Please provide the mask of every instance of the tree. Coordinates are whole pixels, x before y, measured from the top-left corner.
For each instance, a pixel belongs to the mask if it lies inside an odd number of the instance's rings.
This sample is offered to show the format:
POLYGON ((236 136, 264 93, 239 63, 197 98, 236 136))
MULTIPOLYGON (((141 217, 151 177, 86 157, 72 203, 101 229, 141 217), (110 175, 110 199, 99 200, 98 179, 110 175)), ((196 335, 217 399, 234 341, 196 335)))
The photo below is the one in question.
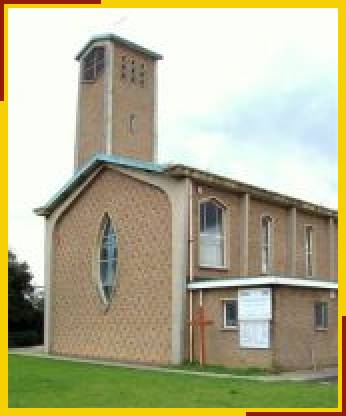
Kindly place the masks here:
POLYGON ((31 283, 33 276, 30 271, 29 265, 25 262, 19 262, 16 255, 10 249, 8 252, 8 311, 9 341, 10 346, 21 345, 31 345, 41 343, 43 336, 43 313, 41 308, 35 307, 31 301, 34 289, 31 283))

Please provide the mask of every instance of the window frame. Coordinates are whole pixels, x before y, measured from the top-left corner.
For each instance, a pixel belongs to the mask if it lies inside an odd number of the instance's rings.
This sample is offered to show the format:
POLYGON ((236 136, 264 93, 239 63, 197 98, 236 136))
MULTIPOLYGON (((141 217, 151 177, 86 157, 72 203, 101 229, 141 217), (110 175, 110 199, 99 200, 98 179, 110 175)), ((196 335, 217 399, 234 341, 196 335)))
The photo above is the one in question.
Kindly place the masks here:
POLYGON ((99 75, 105 72, 106 64, 106 46, 103 44, 95 44, 85 52, 81 58, 80 63, 80 79, 82 83, 94 83, 98 79, 99 75), (102 60, 97 59, 97 55, 95 51, 97 49, 103 49, 103 66, 101 71, 97 69, 98 64, 102 60), (92 61, 92 65, 85 69, 85 60, 92 52, 93 54, 92 61), (89 80, 84 76, 86 69, 92 69, 92 76, 89 80))
POLYGON ((110 214, 106 212, 103 216, 100 224, 95 246, 94 267, 94 274, 99 295, 102 302, 105 307, 108 308, 112 302, 116 291, 116 286, 119 269, 119 246, 117 233, 115 224, 110 214), (116 242, 117 252, 115 259, 115 271, 112 277, 111 296, 107 299, 105 294, 101 274, 101 249, 103 242, 105 228, 109 219, 109 221, 114 233, 116 242))
POLYGON ((221 299, 222 305, 222 329, 225 330, 237 330, 239 326, 238 313, 238 299, 234 297, 230 298, 225 298, 221 299), (235 302, 236 304, 236 325, 227 325, 227 316, 226 309, 227 311, 226 304, 230 302, 235 302))
POLYGON ((261 270, 261 274, 266 275, 270 274, 272 272, 273 264, 273 217, 268 214, 263 214, 260 218, 260 248, 261 270), (263 231, 263 220, 267 220, 266 224, 269 224, 269 228, 268 235, 268 240, 265 246, 264 244, 263 231), (267 251, 267 258, 266 269, 264 269, 264 263, 263 258, 265 248, 267 251))
POLYGON ((329 305, 327 301, 315 301, 314 304, 314 327, 316 331, 327 331, 328 329, 329 324, 328 315, 329 305), (321 306, 321 325, 318 325, 317 320, 317 308, 321 306))
POLYGON ((228 229, 228 209, 226 205, 218 199, 214 197, 209 197, 198 200, 198 205, 197 229, 198 237, 198 264, 199 268, 204 269, 226 270, 230 267, 228 258, 227 253, 227 238, 226 229, 228 229), (201 224, 200 220, 201 216, 201 206, 205 203, 209 202, 214 203, 217 207, 221 209, 222 215, 222 224, 221 239, 223 247, 222 246, 222 251, 223 265, 214 265, 201 262, 201 224))
POLYGON ((307 224, 305 225, 304 226, 304 247, 305 269, 305 275, 309 278, 314 276, 314 243, 314 229, 312 225, 311 224, 307 224), (309 232, 309 241, 310 239, 309 250, 308 247, 308 230, 309 232), (309 264, 309 260, 310 258, 310 262, 309 264))

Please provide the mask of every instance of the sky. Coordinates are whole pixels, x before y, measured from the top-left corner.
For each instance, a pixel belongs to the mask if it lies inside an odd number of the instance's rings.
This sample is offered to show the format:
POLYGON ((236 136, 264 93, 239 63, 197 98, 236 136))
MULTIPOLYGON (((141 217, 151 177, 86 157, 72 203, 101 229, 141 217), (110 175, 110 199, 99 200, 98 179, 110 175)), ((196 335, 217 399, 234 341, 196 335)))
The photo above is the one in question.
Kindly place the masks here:
POLYGON ((159 162, 179 162, 333 208, 337 207, 337 9, 43 9, 9 9, 9 82, 8 87, 9 109, 9 245, 21 259, 28 262, 34 275, 34 284, 43 284, 44 248, 44 220, 33 214, 32 209, 42 205, 72 176, 76 117, 78 64, 73 58, 92 35, 112 32, 164 55, 164 60, 159 62, 159 97, 158 101, 159 139, 159 162))

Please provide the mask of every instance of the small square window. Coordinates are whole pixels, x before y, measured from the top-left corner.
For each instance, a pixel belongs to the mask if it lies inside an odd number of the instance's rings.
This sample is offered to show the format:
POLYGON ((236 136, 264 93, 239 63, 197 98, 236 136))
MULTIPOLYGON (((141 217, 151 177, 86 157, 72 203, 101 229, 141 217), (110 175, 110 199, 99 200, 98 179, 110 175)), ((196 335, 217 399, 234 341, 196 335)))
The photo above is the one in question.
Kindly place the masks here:
POLYGON ((223 303, 223 327, 226 328, 236 328, 238 325, 238 303, 236 299, 231 299, 229 300, 224 300, 223 303))
POLYGON ((315 329, 319 330, 320 329, 328 329, 328 303, 326 302, 316 302, 314 306, 314 313, 315 329))

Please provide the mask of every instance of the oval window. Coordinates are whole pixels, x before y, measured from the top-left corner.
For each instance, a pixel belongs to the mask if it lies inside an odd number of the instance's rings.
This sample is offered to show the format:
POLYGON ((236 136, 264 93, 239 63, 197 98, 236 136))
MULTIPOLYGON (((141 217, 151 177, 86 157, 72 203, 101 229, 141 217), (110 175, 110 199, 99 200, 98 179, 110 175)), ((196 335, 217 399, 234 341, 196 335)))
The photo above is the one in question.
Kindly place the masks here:
POLYGON ((103 298, 107 304, 110 300, 114 291, 116 271, 117 267, 117 238, 109 216, 107 215, 104 220, 102 230, 100 244, 99 268, 100 286, 103 298))

